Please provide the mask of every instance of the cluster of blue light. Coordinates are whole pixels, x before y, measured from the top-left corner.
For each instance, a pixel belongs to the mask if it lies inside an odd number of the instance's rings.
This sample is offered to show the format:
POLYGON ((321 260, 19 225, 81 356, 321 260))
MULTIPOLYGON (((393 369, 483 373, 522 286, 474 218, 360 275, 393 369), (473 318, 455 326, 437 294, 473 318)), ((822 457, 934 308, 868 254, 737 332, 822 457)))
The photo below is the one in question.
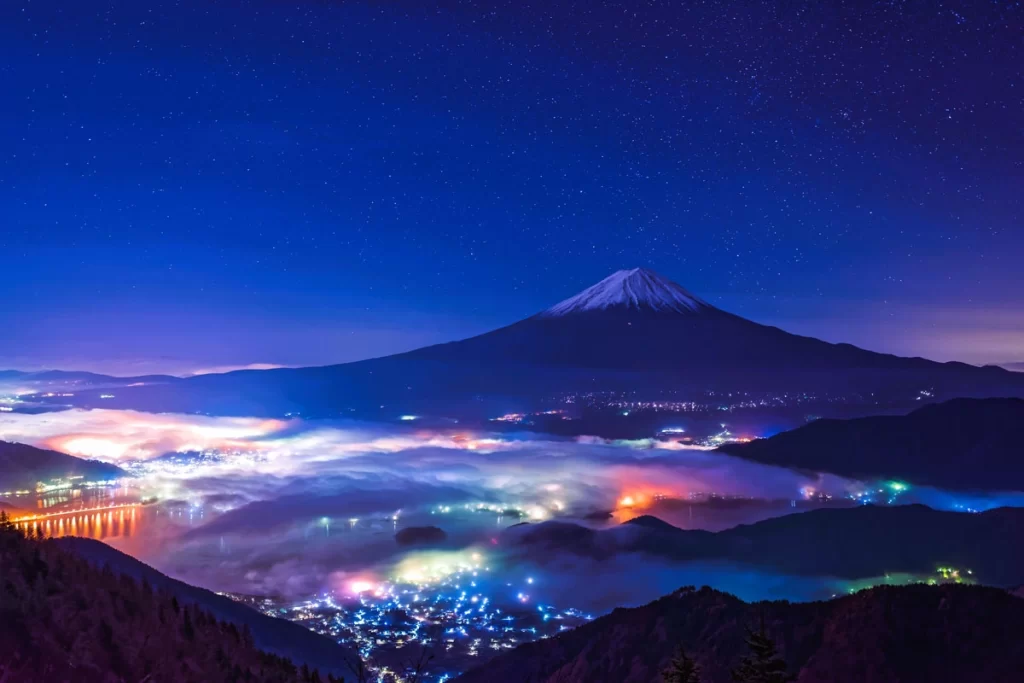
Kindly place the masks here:
POLYGON ((445 576, 421 576, 417 582, 376 583, 369 581, 353 581, 348 588, 349 596, 333 593, 297 603, 232 596, 255 606, 265 613, 295 621, 315 631, 356 647, 367 666, 381 682, 400 681, 419 665, 422 669, 418 680, 431 683, 447 681, 468 668, 523 643, 552 636, 589 621, 592 617, 578 610, 533 603, 529 592, 535 581, 532 576, 515 583, 497 580, 488 567, 474 564, 461 566, 445 576))

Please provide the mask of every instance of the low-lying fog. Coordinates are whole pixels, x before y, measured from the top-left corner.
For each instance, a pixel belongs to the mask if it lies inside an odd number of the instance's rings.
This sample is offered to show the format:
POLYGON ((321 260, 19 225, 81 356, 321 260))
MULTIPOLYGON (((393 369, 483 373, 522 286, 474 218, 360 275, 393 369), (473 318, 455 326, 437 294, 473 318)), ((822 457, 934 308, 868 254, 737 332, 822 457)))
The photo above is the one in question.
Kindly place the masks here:
MULTIPOLYGON (((822 504, 853 505, 849 496, 875 487, 829 475, 801 473, 757 464, 668 441, 612 443, 594 439, 559 440, 527 433, 503 435, 419 428, 414 420, 391 425, 333 421, 272 420, 74 410, 40 415, 6 414, 0 416, 0 438, 120 464, 138 476, 137 497, 155 497, 158 502, 138 509, 136 523, 88 532, 177 578, 220 591, 299 598, 326 591, 363 591, 383 581, 423 582, 469 562, 487 566, 495 588, 520 601, 533 600, 599 612, 618 605, 642 603, 686 584, 709 584, 747 598, 820 599, 843 589, 841 581, 778 576, 744 567, 705 563, 672 563, 634 554, 593 560, 562 552, 533 557, 509 551, 506 528, 518 523, 558 519, 602 529, 647 512, 683 528, 721 529, 822 504), (405 527, 439 526, 448 536, 428 549, 396 543, 395 533, 405 527)), ((912 488, 901 496, 947 509, 1005 504, 1007 497, 983 496, 972 499, 912 488)))

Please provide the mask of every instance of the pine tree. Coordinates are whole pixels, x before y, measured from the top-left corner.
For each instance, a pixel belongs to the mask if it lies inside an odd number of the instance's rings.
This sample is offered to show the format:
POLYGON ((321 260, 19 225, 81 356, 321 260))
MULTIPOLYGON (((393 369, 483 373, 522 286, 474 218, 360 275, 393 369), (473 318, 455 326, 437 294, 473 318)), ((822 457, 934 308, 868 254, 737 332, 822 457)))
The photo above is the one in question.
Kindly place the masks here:
POLYGON ((182 632, 185 639, 190 641, 194 639, 195 635, 195 630, 187 607, 184 613, 184 619, 182 628, 182 632))
POLYGON ((662 674, 663 683, 700 683, 700 668, 696 665, 695 661, 686 654, 684 648, 680 647, 669 666, 662 674))
POLYGON ((732 678, 737 683, 790 683, 796 677, 788 673, 785 661, 778 655, 774 642, 766 635, 763 614, 760 629, 756 632, 748 629, 747 644, 751 654, 742 659, 739 665, 732 672, 732 678))

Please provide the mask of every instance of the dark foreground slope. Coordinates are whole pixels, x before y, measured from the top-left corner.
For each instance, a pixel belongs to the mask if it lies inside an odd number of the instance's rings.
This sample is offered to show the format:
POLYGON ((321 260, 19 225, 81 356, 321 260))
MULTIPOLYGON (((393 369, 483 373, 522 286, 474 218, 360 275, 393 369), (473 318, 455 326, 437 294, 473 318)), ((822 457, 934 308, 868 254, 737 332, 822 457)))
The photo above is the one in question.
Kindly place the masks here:
POLYGON ((96 461, 83 459, 55 451, 42 449, 18 443, 0 441, 0 491, 23 489, 34 489, 36 483, 58 477, 83 476, 87 479, 96 480, 116 479, 127 476, 125 472, 116 466, 96 461))
POLYGON ((183 605, 194 605, 217 618, 249 630, 255 647, 324 672, 333 672, 340 675, 349 671, 349 665, 358 661, 357 656, 329 639, 290 621, 267 616, 240 603, 207 590, 172 579, 143 563, 101 542, 85 538, 65 537, 51 542, 101 570, 107 568, 116 574, 127 576, 138 581, 145 581, 154 588, 172 595, 183 605))
POLYGON ((0 528, 0 678, 7 683, 48 681, 85 682, 257 681, 280 682, 328 680, 326 673, 316 678, 286 659, 257 649, 247 625, 224 621, 205 609, 176 596, 172 590, 123 575, 110 568, 100 569, 68 550, 60 542, 30 540, 3 524, 0 528))
POLYGON ((746 653, 745 629, 758 627, 763 617, 766 632, 775 642, 798 683, 976 683, 1007 683, 1020 681, 1024 665, 1024 641, 1018 636, 1024 626, 1024 601, 1000 589, 957 585, 929 586, 880 587, 827 602, 807 603, 776 602, 749 604, 713 589, 684 589, 640 608, 621 609, 582 627, 548 640, 523 645, 456 679, 460 683, 657 683, 677 647, 682 645, 702 668, 704 683, 731 682, 730 671, 746 653))
POLYGON ((938 511, 919 505, 885 507, 869 506, 840 509, 822 509, 783 516, 718 532, 682 530, 650 517, 639 518, 614 529, 599 531, 561 521, 513 527, 504 533, 501 541, 509 551, 542 561, 568 553, 602 560, 620 554, 637 553, 678 562, 705 560, 722 560, 767 568, 783 574, 837 577, 847 579, 876 578, 888 573, 933 574, 940 565, 972 570, 979 582, 1008 587, 1024 584, 1024 546, 1007 540, 1024 537, 1024 508, 1000 508, 978 514, 938 511))
POLYGON ((768 464, 822 471, 860 479, 889 478, 954 490, 1024 490, 1024 400, 1013 398, 957 399, 921 408, 905 416, 882 416, 843 420, 824 419, 773 437, 744 444, 730 444, 719 449, 730 454, 768 464))

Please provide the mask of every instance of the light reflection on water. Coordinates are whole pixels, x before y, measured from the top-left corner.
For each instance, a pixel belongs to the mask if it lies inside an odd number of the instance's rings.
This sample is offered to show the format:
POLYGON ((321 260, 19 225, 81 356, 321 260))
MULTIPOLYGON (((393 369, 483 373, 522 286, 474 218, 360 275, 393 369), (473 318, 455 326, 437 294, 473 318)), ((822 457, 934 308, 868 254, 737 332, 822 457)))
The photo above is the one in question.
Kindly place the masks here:
POLYGON ((57 538, 68 536, 84 537, 104 541, 120 537, 130 538, 137 533, 140 519, 144 514, 137 505, 127 504, 127 506, 109 510, 57 513, 29 521, 17 522, 17 526, 34 535, 41 534, 46 537, 57 538))
POLYGON ((133 486, 119 486, 82 489, 71 489, 32 495, 34 499, 20 501, 19 507, 11 511, 11 516, 18 527, 29 533, 49 538, 58 538, 70 536, 88 538, 103 542, 144 561, 153 557, 156 551, 188 529, 200 525, 205 519, 204 510, 189 506, 157 504, 144 504, 141 489, 133 486))

